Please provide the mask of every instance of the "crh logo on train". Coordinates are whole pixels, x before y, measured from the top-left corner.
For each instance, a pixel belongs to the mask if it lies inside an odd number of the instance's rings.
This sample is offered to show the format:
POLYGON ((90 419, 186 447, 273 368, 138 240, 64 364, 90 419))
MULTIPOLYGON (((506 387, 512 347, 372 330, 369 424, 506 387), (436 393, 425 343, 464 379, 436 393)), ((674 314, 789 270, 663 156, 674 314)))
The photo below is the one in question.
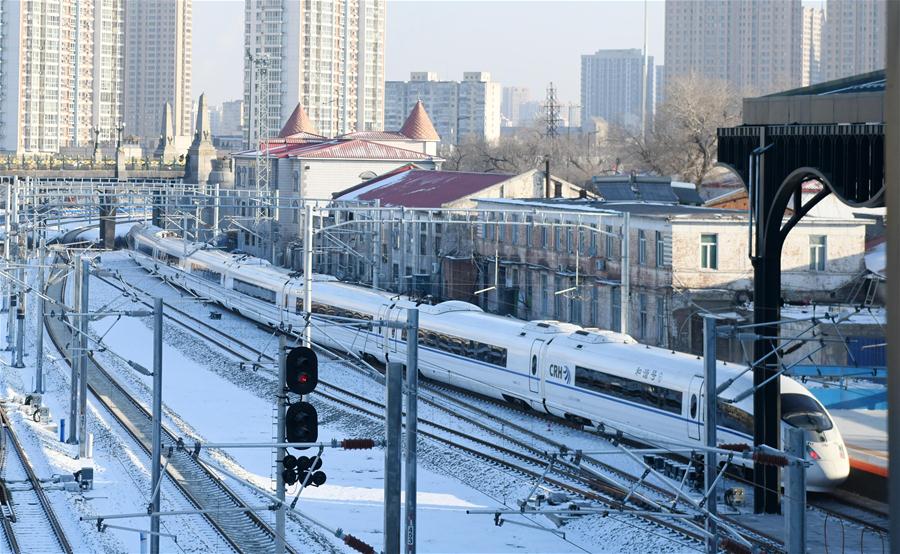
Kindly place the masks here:
POLYGON ((549 371, 550 376, 561 380, 567 383, 569 382, 570 372, 569 368, 567 366, 555 364, 550 364, 549 371))

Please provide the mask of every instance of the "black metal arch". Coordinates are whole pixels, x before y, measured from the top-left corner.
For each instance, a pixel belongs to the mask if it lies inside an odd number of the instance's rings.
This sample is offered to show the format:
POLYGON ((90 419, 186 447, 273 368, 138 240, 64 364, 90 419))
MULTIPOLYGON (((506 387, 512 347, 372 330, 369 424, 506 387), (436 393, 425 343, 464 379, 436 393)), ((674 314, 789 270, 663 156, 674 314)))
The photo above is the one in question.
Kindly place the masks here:
MULTIPOLYGON (((779 330, 774 323, 780 319, 781 293, 781 257, 783 244, 789 233, 810 210, 830 194, 834 194, 845 203, 855 206, 878 207, 884 204, 884 124, 835 125, 785 125, 745 126, 718 130, 718 159, 720 165, 730 168, 748 188, 753 205, 752 222, 756 228, 755 244, 751 245, 751 258, 754 268, 754 324, 771 323, 756 329, 760 338, 755 341, 754 358, 760 360, 775 347, 779 330), (823 184, 824 189, 803 203, 802 184, 812 179, 823 184), (786 208, 791 204, 792 215, 785 221, 786 208)), ((780 448, 780 388, 778 378, 763 386, 764 382, 779 371, 777 359, 754 366, 754 385, 758 387, 754 397, 754 444, 780 448)), ((756 512, 777 513, 780 509, 779 500, 780 480, 777 468, 757 465, 754 469, 754 499, 756 512)))

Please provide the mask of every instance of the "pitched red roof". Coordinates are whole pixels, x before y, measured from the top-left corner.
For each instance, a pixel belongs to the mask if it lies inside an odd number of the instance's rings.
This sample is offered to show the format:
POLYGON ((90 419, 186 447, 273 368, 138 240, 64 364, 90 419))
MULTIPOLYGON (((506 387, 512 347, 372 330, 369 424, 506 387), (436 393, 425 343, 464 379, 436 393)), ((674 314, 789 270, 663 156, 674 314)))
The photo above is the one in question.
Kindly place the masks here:
POLYGON ((335 194, 335 200, 346 200, 379 201, 382 206, 400 206, 412 208, 440 208, 447 204, 470 196, 511 178, 511 174, 457 172, 425 170, 406 166, 335 194))
MULTIPOLYGON (((378 143, 361 140, 330 139, 332 140, 317 141, 269 143, 268 153, 270 157, 277 158, 342 159, 364 159, 410 161, 429 160, 437 158, 419 152, 378 143)), ((256 156, 256 149, 233 154, 235 157, 256 156)))
POLYGON ((286 138, 303 133, 304 134, 310 134, 318 136, 316 129, 314 124, 305 111, 299 102, 277 136, 280 138, 286 138))
POLYGON ((340 138, 350 139, 371 140, 408 140, 410 138, 398 132, 384 131, 357 131, 355 132, 351 132, 340 136, 340 138))
POLYGON ((409 115, 400 131, 401 134, 411 139, 433 141, 439 141, 440 138, 433 125, 427 113, 421 100, 418 100, 409 115))

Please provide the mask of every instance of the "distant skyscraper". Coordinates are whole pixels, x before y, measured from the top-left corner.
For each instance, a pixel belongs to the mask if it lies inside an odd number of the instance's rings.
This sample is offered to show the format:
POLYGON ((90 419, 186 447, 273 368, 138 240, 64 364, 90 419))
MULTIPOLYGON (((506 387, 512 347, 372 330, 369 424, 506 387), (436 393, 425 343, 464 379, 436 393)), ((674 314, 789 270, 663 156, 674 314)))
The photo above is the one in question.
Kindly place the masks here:
POLYGON ((165 103, 170 102, 172 110, 172 137, 182 137, 190 135, 192 98, 191 94, 192 68, 192 0, 133 0, 123 2, 125 7, 126 70, 125 77, 125 117, 127 134, 138 136, 145 147, 155 147, 158 141, 165 103))
POLYGON ((663 104, 665 100, 665 65, 659 65, 655 67, 654 90, 654 115, 661 104, 663 104))
MULTIPOLYGON (((314 2, 253 0, 245 0, 245 47, 254 57, 269 57, 269 117, 266 125, 273 137, 300 103, 321 134, 332 136, 346 132, 382 129, 384 117, 384 53, 386 0, 327 0, 314 2)), ((255 110, 251 96, 251 88, 254 77, 251 64, 244 58, 244 88, 245 122, 255 140, 255 110)))
POLYGON ((464 72, 462 81, 439 81, 434 72, 413 72, 409 81, 389 81, 385 83, 385 130, 399 130, 417 101, 421 100, 442 142, 446 144, 455 144, 470 137, 492 141, 500 137, 502 85, 492 81, 488 72, 464 72))
POLYGON ((503 87, 502 94, 501 110, 504 120, 504 125, 513 126, 519 126, 521 123, 520 110, 522 104, 530 100, 530 90, 526 87, 513 87, 503 87))
POLYGON ((885 68, 886 14, 886 0, 827 0, 825 25, 822 38, 824 79, 829 80, 885 68))
POLYGON ((99 129, 99 141, 104 144, 116 139, 116 129, 122 121, 121 77, 124 68, 123 19, 124 0, 96 0, 89 2, 73 0, 58 0, 51 2, 0 1, 0 132, 0 151, 21 153, 55 153, 75 147, 90 147, 95 137, 92 129, 99 129))
POLYGON ((244 104, 243 100, 234 100, 225 102, 221 106, 219 111, 220 117, 220 134, 227 135, 240 135, 243 129, 244 113, 244 104))
POLYGON ((821 68, 822 64, 822 30, 825 19, 824 10, 820 8, 804 7, 803 12, 801 58, 802 75, 801 86, 806 86, 823 81, 821 68))
MULTIPOLYGON (((581 93, 582 121, 588 121, 594 118, 602 118, 607 122, 639 129, 641 125, 641 109, 644 63, 642 51, 638 49, 625 49, 621 50, 599 50, 594 54, 581 56, 581 93)), ((646 113, 648 118, 652 115, 654 74, 653 57, 649 55, 647 76, 646 113)))
POLYGON ((666 0, 665 5, 665 59, 667 83, 692 73, 726 81, 743 93, 760 94, 799 86, 801 82, 801 49, 802 7, 801 0, 666 0))

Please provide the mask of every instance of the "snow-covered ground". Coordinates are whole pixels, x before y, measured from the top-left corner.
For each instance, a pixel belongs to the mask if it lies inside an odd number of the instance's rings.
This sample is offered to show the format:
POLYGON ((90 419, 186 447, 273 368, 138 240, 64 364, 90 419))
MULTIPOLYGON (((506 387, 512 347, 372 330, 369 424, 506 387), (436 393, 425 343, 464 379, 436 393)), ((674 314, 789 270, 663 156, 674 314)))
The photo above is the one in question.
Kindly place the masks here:
MULTIPOLYGON (((421 552, 680 552, 692 549, 663 536, 636 532, 630 519, 593 516, 574 521, 554 533, 555 525, 542 517, 509 516, 508 521, 544 527, 540 529, 507 523, 497 528, 491 515, 466 515, 466 508, 514 507, 532 485, 526 479, 445 446, 421 440, 418 473, 418 543, 421 552)), ((183 435, 209 442, 268 442, 274 435, 274 383, 270 372, 240 368, 237 360, 173 325, 165 326, 163 394, 167 425, 183 435)), ((101 534, 89 523, 77 521, 80 515, 144 512, 149 494, 149 458, 93 398, 89 400, 89 427, 95 438, 93 460, 76 460, 77 448, 59 442, 56 427, 33 423, 12 410, 15 426, 41 477, 94 466, 96 477, 94 490, 83 494, 52 492, 50 496, 77 551, 137 552, 140 540, 135 532, 109 530, 101 534)), ((347 451, 328 449, 323 458, 328 481, 323 487, 305 489, 297 507, 333 528, 340 528, 380 549, 382 544, 383 450, 347 451)), ((118 356, 152 367, 150 319, 110 318, 92 322, 92 329, 118 356)), ((320 418, 320 439, 383 436, 382 423, 314 397, 320 418)), ((163 538, 163 551, 225 551, 225 545, 200 516, 163 519, 163 531, 178 536, 178 542, 163 538)), ((233 449, 205 454, 260 487, 271 490, 274 461, 271 449, 233 449)), ((138 288, 146 288, 200 316, 211 310, 141 271, 121 253, 103 254, 104 265, 118 270, 138 288)), ((43 402, 52 409, 54 424, 68 415, 68 367, 54 355, 44 361, 47 389, 43 402)), ((289 541, 301 552, 344 551, 345 546, 314 525, 291 523, 288 527, 289 541)), ((136 373, 111 352, 94 352, 125 387, 147 404, 151 380, 136 373)), ((338 362, 323 363, 323 377, 379 399, 384 388, 338 362)), ((252 323, 226 313, 217 325, 273 354, 278 341, 252 323)), ((93 310, 144 309, 95 278, 91 280, 91 305, 93 310)), ((1 383, 7 398, 29 392, 33 386, 33 354, 24 369, 3 368, 1 383)), ((182 509, 189 506, 172 485, 163 486, 163 509, 182 509)), ((573 435, 565 438, 577 447, 604 446, 603 440, 573 435)), ((149 525, 146 517, 107 522, 145 530, 149 525)), ((249 487, 232 482, 249 503, 265 504, 249 487)), ((29 316, 26 351, 33 352, 34 320, 29 316)), ((523 416, 523 423, 537 429, 548 424, 523 416)), ((0 318, 0 343, 5 333, 6 315, 0 318)), ((53 349, 47 337, 45 348, 53 349)), ((261 516, 271 521, 271 512, 261 516)))

